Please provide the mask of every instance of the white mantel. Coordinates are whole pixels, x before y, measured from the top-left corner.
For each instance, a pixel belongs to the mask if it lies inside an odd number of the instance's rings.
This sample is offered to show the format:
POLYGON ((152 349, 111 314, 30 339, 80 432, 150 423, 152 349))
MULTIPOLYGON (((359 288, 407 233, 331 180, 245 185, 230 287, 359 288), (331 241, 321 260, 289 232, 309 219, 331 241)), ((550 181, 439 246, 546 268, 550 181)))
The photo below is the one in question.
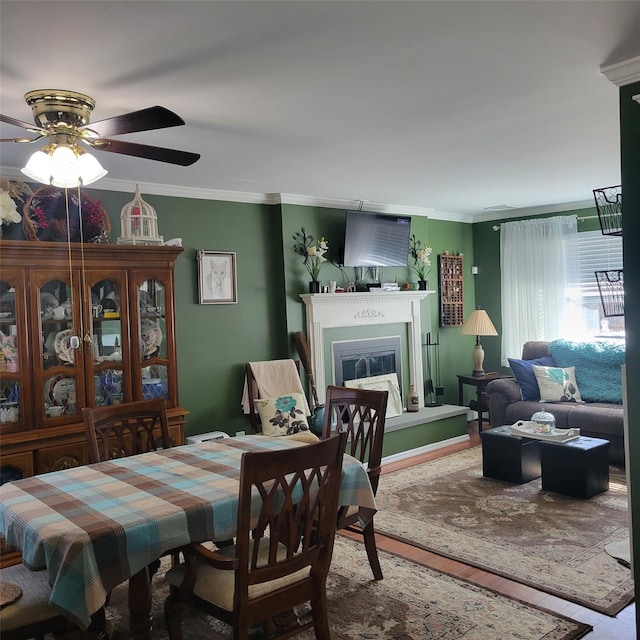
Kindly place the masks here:
POLYGON ((324 294, 300 294, 306 308, 307 337, 311 348, 312 365, 319 401, 324 402, 326 389, 324 335, 325 329, 347 327, 369 326, 384 324, 403 323, 409 325, 408 338, 409 366, 410 380, 418 393, 420 406, 424 406, 424 382, 421 346, 421 327, 420 302, 435 291, 400 291, 375 293, 367 292, 324 294))

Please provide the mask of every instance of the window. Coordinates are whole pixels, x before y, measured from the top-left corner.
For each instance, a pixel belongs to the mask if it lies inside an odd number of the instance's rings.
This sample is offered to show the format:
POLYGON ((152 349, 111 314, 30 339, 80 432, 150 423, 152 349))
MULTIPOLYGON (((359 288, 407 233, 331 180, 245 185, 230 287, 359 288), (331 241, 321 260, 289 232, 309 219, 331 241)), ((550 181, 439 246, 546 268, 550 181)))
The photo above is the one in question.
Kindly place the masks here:
POLYGON ((599 231, 578 232, 578 263, 574 276, 574 285, 568 288, 567 295, 572 310, 570 320, 564 333, 568 339, 603 337, 624 337, 624 316, 605 317, 595 275, 595 270, 611 270, 623 268, 622 238, 618 236, 606 236, 599 231))

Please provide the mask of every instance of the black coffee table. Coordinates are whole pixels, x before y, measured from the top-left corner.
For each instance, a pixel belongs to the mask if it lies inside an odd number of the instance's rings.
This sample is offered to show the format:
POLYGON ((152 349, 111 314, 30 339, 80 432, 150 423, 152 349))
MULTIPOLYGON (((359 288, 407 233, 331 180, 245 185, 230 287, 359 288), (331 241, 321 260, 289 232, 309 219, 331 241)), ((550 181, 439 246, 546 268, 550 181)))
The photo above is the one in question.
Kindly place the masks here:
POLYGON ((541 465, 539 441, 513 434, 509 426, 501 426, 480 432, 482 444, 483 470, 483 476, 519 484, 525 483, 541 476, 541 465))
POLYGON ((608 453, 610 444, 608 440, 588 437, 580 437, 563 443, 544 441, 539 442, 542 471, 542 489, 584 499, 590 498, 609 489, 609 457, 608 453))

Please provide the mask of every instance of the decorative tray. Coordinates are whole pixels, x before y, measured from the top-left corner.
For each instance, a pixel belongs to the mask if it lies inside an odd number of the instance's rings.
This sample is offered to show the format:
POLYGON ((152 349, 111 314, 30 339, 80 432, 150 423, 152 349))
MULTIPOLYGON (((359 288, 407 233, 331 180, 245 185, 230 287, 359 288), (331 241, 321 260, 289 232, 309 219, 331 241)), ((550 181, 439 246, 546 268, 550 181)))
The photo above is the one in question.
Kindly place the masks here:
POLYGON ((513 435, 517 435, 529 438, 555 442, 566 442, 580 437, 580 429, 576 428, 564 429, 555 429, 549 433, 542 433, 534 431, 534 423, 530 421, 519 421, 510 426, 511 431, 513 435))

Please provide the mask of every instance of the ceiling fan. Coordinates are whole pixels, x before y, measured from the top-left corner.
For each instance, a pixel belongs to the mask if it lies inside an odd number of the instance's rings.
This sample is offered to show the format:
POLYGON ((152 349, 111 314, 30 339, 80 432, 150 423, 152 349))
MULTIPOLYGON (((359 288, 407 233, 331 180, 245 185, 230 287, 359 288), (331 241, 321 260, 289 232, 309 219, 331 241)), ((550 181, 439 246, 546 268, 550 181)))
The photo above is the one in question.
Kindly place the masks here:
POLYGON ((51 154, 58 147, 69 148, 77 158, 82 158, 84 151, 77 144, 82 143, 96 150, 128 155, 183 166, 190 166, 200 158, 200 154, 112 139, 106 137, 184 125, 184 121, 176 114, 162 106, 155 106, 90 123, 90 115, 95 106, 95 101, 87 95, 65 90, 35 90, 25 94, 25 100, 32 109, 35 125, 1 114, 0 121, 20 127, 36 135, 31 138, 16 138, 0 139, 0 142, 32 143, 46 138, 48 146, 43 149, 44 154, 51 154))

